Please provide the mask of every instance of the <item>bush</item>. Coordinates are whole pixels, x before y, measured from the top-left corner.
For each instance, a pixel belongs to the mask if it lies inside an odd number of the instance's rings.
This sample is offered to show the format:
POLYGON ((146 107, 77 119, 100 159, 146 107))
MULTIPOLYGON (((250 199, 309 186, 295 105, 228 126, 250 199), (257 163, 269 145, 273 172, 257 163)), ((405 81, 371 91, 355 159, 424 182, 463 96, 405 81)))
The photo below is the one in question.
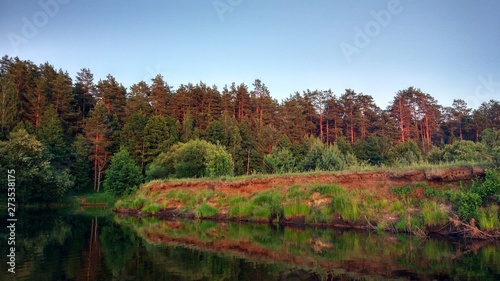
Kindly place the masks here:
POLYGON ((289 173, 295 171, 296 162, 295 158, 292 153, 288 148, 281 148, 273 147, 272 152, 270 155, 265 156, 264 161, 267 171, 274 173, 289 173))
POLYGON ((451 144, 447 144, 443 149, 442 154, 442 160, 446 162, 480 162, 489 161, 490 159, 487 153, 486 147, 483 143, 475 142, 467 140, 460 140, 462 141, 457 141, 451 144))
POLYGON ((388 158, 391 164, 396 165, 407 166, 418 163, 422 160, 422 153, 420 149, 417 144, 413 141, 402 142, 398 143, 389 149, 388 154, 388 158))
POLYGON ((110 167, 106 173, 103 187, 105 191, 117 197, 133 193, 142 182, 142 174, 141 169, 133 160, 130 154, 127 150, 121 150, 112 157, 110 167))
POLYGON ((163 153, 158 156, 148 168, 146 172, 149 179, 164 177, 167 175, 174 175, 179 178, 208 177, 229 176, 233 176, 232 157, 222 146, 210 143, 204 140, 192 140, 186 143, 179 143, 171 147, 168 153, 163 153))
POLYGON ((483 183, 474 182, 474 184, 470 191, 479 195, 483 201, 487 198, 494 195, 499 193, 500 189, 500 169, 487 169, 485 179, 483 183))
POLYGON ((458 205, 458 215, 461 219, 465 220, 469 220, 477 215, 476 214, 478 208, 481 204, 482 202, 481 198, 478 194, 470 192, 466 192, 468 193, 463 193, 459 196, 458 205))

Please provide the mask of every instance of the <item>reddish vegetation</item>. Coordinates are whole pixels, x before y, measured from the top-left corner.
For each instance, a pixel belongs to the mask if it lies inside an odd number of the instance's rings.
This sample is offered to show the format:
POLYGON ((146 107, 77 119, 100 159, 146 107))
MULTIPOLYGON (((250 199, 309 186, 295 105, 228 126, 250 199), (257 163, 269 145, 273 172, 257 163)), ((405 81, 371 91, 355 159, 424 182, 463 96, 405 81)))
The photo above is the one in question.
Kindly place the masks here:
POLYGON ((464 181, 468 181, 480 176, 484 176, 484 168, 480 167, 457 167, 453 168, 443 168, 424 171, 415 170, 393 171, 354 172, 312 174, 268 177, 252 179, 244 179, 231 181, 209 180, 202 180, 160 183, 153 183, 148 186, 150 192, 167 192, 173 189, 193 190, 210 189, 227 194, 236 195, 248 196, 256 192, 272 188, 285 189, 291 186, 298 185, 338 184, 348 189, 360 189, 372 191, 379 196, 390 196, 389 189, 391 187, 402 186, 411 184, 415 182, 422 182, 432 186, 439 186, 446 183, 464 181))

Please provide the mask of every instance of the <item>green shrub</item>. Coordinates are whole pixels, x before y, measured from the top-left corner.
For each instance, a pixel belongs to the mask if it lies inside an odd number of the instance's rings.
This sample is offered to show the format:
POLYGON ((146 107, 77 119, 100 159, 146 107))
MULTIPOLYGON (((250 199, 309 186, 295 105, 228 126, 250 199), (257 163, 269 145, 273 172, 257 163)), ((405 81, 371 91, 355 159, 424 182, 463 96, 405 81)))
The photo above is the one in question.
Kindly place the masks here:
POLYGON ((479 208, 478 213, 477 211, 477 216, 480 228, 483 230, 488 231, 499 230, 500 228, 500 223, 498 215, 498 206, 494 205, 492 205, 486 208, 479 208))
POLYGON ((483 201, 488 197, 499 193, 500 189, 500 169, 486 169, 486 174, 484 182, 480 183, 479 184, 476 180, 473 185, 470 191, 479 195, 483 201))
POLYGON ((218 214, 218 209, 211 205, 206 203, 207 202, 202 202, 195 210, 195 214, 196 218, 201 218, 214 216, 214 215, 218 214))
POLYGON ((350 222, 354 222, 359 218, 358 203, 353 197, 348 194, 340 194, 332 198, 332 204, 333 210, 335 210, 339 212, 339 213, 345 221, 350 222))
POLYGON ((458 215, 461 219, 466 220, 468 220, 476 216, 476 213, 478 208, 481 204, 482 201, 480 196, 478 194, 470 192, 466 192, 468 193, 463 193, 459 196, 458 205, 458 215))
POLYGON ((424 225, 429 226, 433 226, 440 225, 446 222, 448 217, 446 213, 440 210, 439 207, 435 201, 423 201, 421 205, 421 212, 424 224, 424 225))
POLYGON ((133 193, 142 182, 142 175, 141 168, 134 162, 130 153, 126 150, 121 150, 112 157, 110 166, 105 175, 105 179, 103 183, 103 187, 106 192, 116 196, 116 197, 133 193))
POLYGON ((292 153, 288 148, 283 148, 273 147, 271 154, 264 157, 264 162, 266 166, 267 171, 273 173, 289 173, 295 171, 296 162, 295 158, 292 153))
POLYGON ((390 163, 395 166, 409 166, 413 164, 419 163, 422 159, 422 153, 420 149, 417 144, 413 141, 406 141, 404 142, 400 142, 390 148, 387 154, 390 163))

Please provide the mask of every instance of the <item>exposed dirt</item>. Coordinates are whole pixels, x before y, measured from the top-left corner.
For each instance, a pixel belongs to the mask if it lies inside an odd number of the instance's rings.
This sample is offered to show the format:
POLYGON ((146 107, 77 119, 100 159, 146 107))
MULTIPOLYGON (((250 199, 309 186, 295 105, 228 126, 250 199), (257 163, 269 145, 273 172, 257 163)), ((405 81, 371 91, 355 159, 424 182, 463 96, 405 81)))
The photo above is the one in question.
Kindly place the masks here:
POLYGON ((380 198, 386 198, 392 195, 388 192, 390 187, 394 187, 408 185, 417 182, 422 182, 431 186, 438 187, 448 183, 464 181, 469 181, 475 178, 484 176, 484 168, 480 167, 457 167, 453 168, 448 168, 432 169, 425 171, 414 170, 392 171, 328 173, 307 175, 277 176, 252 179, 246 179, 230 181, 212 180, 200 180, 162 183, 153 183, 145 187, 140 187, 148 193, 155 192, 167 192, 173 189, 178 189, 198 191, 202 189, 209 189, 226 194, 233 195, 249 196, 260 191, 272 188, 284 191, 291 186, 296 185, 338 184, 348 189, 355 189, 366 190, 380 198))

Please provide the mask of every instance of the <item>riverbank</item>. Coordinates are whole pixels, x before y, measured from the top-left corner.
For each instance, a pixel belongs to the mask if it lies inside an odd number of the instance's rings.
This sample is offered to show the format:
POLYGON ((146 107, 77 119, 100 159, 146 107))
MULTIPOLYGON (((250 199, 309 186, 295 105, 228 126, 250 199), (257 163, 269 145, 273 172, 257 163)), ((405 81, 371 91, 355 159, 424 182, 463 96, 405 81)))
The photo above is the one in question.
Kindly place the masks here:
POLYGON ((468 192, 472 185, 472 180, 485 177, 485 168, 479 167, 457 167, 416 170, 328 173, 308 174, 239 179, 230 181, 218 180, 201 180, 170 182, 152 182, 143 186, 132 196, 118 200, 115 205, 115 212, 126 215, 165 217, 181 217, 195 219, 222 220, 302 226, 304 225, 368 229, 374 229, 380 231, 403 232, 424 235, 438 234, 442 235, 489 239, 500 238, 499 231, 497 202, 485 202, 489 204, 470 203, 468 192))

